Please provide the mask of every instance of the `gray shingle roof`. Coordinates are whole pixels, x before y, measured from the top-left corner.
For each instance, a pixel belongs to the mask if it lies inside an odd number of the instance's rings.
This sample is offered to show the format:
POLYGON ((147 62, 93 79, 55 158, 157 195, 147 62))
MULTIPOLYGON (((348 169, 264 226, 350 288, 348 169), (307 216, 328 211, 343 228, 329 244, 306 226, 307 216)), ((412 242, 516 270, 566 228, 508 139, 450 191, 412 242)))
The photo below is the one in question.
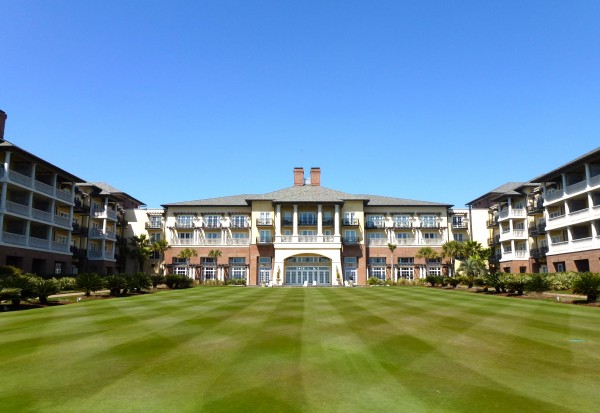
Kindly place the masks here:
POLYGON ((183 206, 248 206, 253 201, 269 201, 277 203, 341 203, 352 200, 365 202, 369 206, 452 206, 451 204, 422 201, 374 195, 355 194, 351 194, 320 186, 303 185, 305 186, 294 186, 263 194, 246 194, 213 198, 163 204, 162 207, 183 206))
POLYGON ((247 206, 249 205, 247 201, 248 198, 256 197, 258 195, 245 194, 241 194, 243 195, 238 195, 212 198, 196 200, 186 201, 164 204, 162 204, 163 207, 176 206, 247 206))
POLYGON ((523 182, 508 182, 496 188, 473 200, 467 203, 466 205, 471 205, 479 201, 487 198, 492 199, 497 197, 501 195, 512 193, 515 195, 519 195, 520 194, 514 190, 527 184, 523 182))

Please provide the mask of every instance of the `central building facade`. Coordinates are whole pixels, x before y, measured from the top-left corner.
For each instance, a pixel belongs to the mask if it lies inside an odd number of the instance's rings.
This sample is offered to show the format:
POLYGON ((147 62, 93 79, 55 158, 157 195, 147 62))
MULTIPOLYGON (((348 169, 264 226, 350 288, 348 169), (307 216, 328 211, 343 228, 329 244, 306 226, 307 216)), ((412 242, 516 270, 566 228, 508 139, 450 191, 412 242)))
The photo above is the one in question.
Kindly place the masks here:
MULTIPOLYGON (((442 274, 443 262, 438 258, 426 262, 424 258, 418 258, 421 247, 429 247, 440 254, 442 243, 455 239, 466 241, 470 237, 467 211, 453 211, 448 204, 371 195, 349 194, 321 186, 321 168, 311 168, 309 176, 305 178, 303 168, 294 168, 294 186, 264 194, 246 194, 184 202, 165 204, 163 208, 137 212, 137 221, 143 221, 150 240, 166 239, 171 247, 164 252, 165 267, 168 273, 184 274, 201 281, 241 278, 249 285, 337 285, 341 283, 365 284, 372 277, 384 280, 423 278, 427 274, 442 274), (185 249, 193 251, 190 257, 181 256, 185 249)), ((162 262, 156 261, 153 267, 160 266, 162 262)))

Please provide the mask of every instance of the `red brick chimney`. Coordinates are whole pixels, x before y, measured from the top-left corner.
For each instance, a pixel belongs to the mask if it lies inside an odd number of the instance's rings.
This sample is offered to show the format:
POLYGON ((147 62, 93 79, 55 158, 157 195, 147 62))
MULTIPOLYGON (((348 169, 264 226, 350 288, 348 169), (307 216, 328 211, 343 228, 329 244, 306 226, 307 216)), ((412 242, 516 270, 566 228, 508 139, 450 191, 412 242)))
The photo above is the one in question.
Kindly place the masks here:
POLYGON ((5 123, 7 118, 7 116, 5 112, 1 110, 0 111, 0 141, 4 140, 5 123))
POLYGON ((319 167, 312 167, 310 171, 310 181, 312 186, 320 186, 320 172, 321 172, 319 167))
POLYGON ((294 186, 303 186, 304 184, 304 169, 301 167, 295 167, 294 170, 294 186))

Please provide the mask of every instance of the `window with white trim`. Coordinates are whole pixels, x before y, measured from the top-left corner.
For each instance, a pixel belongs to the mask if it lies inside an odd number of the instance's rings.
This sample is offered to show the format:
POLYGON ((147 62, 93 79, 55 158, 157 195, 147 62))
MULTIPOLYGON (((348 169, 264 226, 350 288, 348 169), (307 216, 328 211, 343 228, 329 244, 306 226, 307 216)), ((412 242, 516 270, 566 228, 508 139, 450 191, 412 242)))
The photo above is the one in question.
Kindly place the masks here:
POLYGON ((176 225, 181 228, 192 228, 193 226, 193 219, 194 219, 193 215, 177 215, 176 220, 176 225))

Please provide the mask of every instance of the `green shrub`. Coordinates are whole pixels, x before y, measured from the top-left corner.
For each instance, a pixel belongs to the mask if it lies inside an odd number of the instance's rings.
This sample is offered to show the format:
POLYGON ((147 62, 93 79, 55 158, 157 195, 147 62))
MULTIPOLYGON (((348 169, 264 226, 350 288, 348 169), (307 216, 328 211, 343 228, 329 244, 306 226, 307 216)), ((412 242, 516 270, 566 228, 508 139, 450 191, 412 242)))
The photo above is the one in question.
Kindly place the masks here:
POLYGON ((90 296, 91 292, 96 292, 104 287, 104 279, 96 273, 80 273, 76 278, 76 287, 81 290, 85 291, 85 296, 90 296))
POLYGON ((165 283, 169 289, 178 289, 189 288, 193 286, 193 280, 185 275, 170 274, 165 277, 165 283))
POLYGON ((559 272, 557 273, 551 273, 547 274, 547 277, 549 286, 549 290, 556 291, 572 290, 575 280, 579 278, 579 274, 574 272, 559 272))
POLYGON ((573 285, 573 292, 576 294, 587 295, 587 302, 596 302, 600 293, 600 274, 592 273, 589 272, 579 273, 579 277, 575 281, 573 285))
POLYGON ((429 275, 425 278, 425 280, 428 284, 429 282, 431 286, 434 287, 441 281, 439 276, 429 275))
POLYGON ((56 280, 60 291, 69 291, 77 289, 76 284, 76 278, 74 277, 62 277, 56 280))
POLYGON ((446 279, 448 284, 453 288, 456 288, 460 283, 460 279, 455 277, 447 277, 446 279))
POLYGON ((11 301, 14 306, 19 305, 21 301, 27 299, 36 297, 35 285, 34 281, 35 277, 30 274, 18 273, 18 275, 11 275, 5 278, 2 282, 3 289, 4 288, 12 291, 17 290, 19 291, 18 295, 12 294, 11 301))
POLYGON ((104 278, 105 283, 105 287, 109 289, 111 296, 116 296, 120 295, 122 290, 127 288, 127 282, 124 276, 120 274, 119 275, 113 274, 114 275, 109 275, 104 278))
POLYGON ((56 294, 60 291, 59 285, 57 280, 53 278, 51 279, 45 279, 38 277, 33 279, 35 293, 38 297, 40 303, 44 305, 48 303, 48 296, 56 294))
POLYGON ((546 274, 536 273, 531 275, 529 279, 525 288, 529 292, 533 292, 542 293, 549 290, 549 283, 546 274))
POLYGON ((237 278, 229 278, 225 281, 225 285, 246 285, 246 280, 244 277, 243 279, 237 278))
POLYGON ((142 272, 138 272, 127 277, 127 284, 129 288, 132 292, 140 293, 144 290, 149 290, 152 286, 152 281, 149 275, 142 272))
POLYGON ((157 285, 165 284, 165 276, 162 274, 151 274, 150 277, 152 283, 152 287, 156 289, 159 286, 157 285))
POLYGON ((367 284, 370 286, 384 285, 384 281, 376 277, 371 277, 367 280, 367 284))
POLYGON ((518 295, 522 295, 528 283, 530 278, 530 274, 520 273, 516 274, 510 273, 505 273, 499 277, 501 282, 505 285, 507 290, 512 293, 516 293, 518 295))

